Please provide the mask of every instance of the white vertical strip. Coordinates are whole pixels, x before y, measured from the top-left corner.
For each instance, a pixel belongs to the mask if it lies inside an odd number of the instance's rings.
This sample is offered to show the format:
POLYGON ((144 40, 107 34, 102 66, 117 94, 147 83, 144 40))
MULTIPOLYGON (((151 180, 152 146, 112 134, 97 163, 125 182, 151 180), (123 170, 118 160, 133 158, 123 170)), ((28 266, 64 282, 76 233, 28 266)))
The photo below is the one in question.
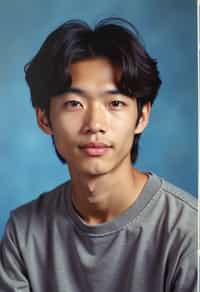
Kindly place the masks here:
POLYGON ((200 290, 200 266, 200 170, 199 172, 200 166, 200 120, 199 116, 200 110, 200 84, 199 80, 200 74, 200 18, 200 0, 197 0, 197 69, 197 73, 198 93, 198 284, 197 288, 199 292, 200 290))

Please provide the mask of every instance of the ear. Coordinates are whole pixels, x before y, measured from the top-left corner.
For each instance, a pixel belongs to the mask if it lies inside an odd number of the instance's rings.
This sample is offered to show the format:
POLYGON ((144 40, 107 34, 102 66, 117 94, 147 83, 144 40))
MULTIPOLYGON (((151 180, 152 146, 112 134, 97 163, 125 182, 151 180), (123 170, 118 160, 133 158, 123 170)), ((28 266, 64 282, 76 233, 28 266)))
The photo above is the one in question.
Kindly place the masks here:
POLYGON ((142 133, 148 124, 149 119, 150 115, 151 107, 151 103, 149 102, 143 106, 140 118, 139 117, 139 121, 134 131, 134 134, 138 134, 142 133))
POLYGON ((49 135, 53 135, 52 130, 47 117, 45 111, 38 107, 37 107, 35 111, 36 113, 37 123, 40 129, 44 132, 49 135))

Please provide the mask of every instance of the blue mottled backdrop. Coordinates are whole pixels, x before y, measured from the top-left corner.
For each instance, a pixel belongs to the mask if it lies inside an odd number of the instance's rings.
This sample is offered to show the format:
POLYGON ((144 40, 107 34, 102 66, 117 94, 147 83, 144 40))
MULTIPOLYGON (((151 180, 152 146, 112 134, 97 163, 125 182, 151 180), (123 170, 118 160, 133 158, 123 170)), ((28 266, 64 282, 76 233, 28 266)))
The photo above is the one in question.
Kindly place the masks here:
POLYGON ((151 55, 159 60, 159 67, 163 83, 157 100, 154 106, 149 126, 142 137, 140 149, 140 156, 137 166, 144 170, 150 170, 162 176, 195 195, 197 191, 197 97, 196 10, 195 1, 181 0, 170 0, 166 1, 154 0, 100 0, 75 0, 71 1, 63 0, 26 0, 14 1, 8 0, 1 3, 0 18, 0 129, 0 181, 1 185, 0 200, 0 236, 2 233, 10 210, 34 198, 40 193, 51 188, 69 178, 66 167, 60 164, 56 157, 49 137, 45 135, 37 128, 34 113, 31 107, 29 92, 24 80, 23 65, 32 58, 49 32, 66 20, 72 18, 81 18, 93 24, 99 19, 110 16, 119 16, 127 19, 135 25, 141 34, 151 55))

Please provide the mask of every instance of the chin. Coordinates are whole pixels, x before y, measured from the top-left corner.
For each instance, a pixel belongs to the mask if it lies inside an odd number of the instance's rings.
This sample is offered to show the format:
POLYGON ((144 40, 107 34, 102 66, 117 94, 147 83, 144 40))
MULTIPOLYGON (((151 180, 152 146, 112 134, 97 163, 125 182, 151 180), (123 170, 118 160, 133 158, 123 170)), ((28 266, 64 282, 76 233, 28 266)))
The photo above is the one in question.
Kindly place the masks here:
POLYGON ((72 173, 76 172, 83 175, 96 176, 104 175, 108 174, 112 172, 124 164, 127 159, 131 160, 130 159, 128 154, 125 155, 111 158, 112 157, 97 157, 89 158, 85 159, 81 157, 76 157, 76 159, 71 159, 68 162, 69 169, 71 169, 72 173))
POLYGON ((100 161, 96 160, 98 161, 88 161, 81 164, 77 163, 76 165, 76 169, 73 170, 80 172, 78 173, 80 173, 92 176, 104 175, 110 172, 112 169, 113 168, 111 164, 104 161, 100 161))
POLYGON ((89 166, 83 168, 83 172, 84 172, 89 175, 96 175, 94 176, 100 175, 104 175, 109 172, 110 172, 111 169, 108 167, 101 165, 89 165, 91 166, 87 165, 89 166))

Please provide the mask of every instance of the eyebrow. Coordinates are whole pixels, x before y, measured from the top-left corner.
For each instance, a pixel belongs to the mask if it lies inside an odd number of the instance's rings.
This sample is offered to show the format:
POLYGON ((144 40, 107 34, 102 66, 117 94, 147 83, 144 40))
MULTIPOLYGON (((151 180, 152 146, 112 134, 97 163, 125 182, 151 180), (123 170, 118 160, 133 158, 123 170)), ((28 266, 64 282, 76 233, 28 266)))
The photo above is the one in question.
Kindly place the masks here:
MULTIPOLYGON (((89 95, 88 94, 85 90, 83 90, 77 87, 71 87, 67 89, 66 92, 67 93, 74 93, 84 97, 89 95)), ((113 89, 109 90, 106 90, 102 93, 105 94, 122 94, 119 89, 113 89)))
POLYGON ((67 89, 66 92, 67 93, 75 93, 81 95, 86 95, 86 92, 85 91, 80 89, 80 88, 75 87, 71 87, 67 89))

